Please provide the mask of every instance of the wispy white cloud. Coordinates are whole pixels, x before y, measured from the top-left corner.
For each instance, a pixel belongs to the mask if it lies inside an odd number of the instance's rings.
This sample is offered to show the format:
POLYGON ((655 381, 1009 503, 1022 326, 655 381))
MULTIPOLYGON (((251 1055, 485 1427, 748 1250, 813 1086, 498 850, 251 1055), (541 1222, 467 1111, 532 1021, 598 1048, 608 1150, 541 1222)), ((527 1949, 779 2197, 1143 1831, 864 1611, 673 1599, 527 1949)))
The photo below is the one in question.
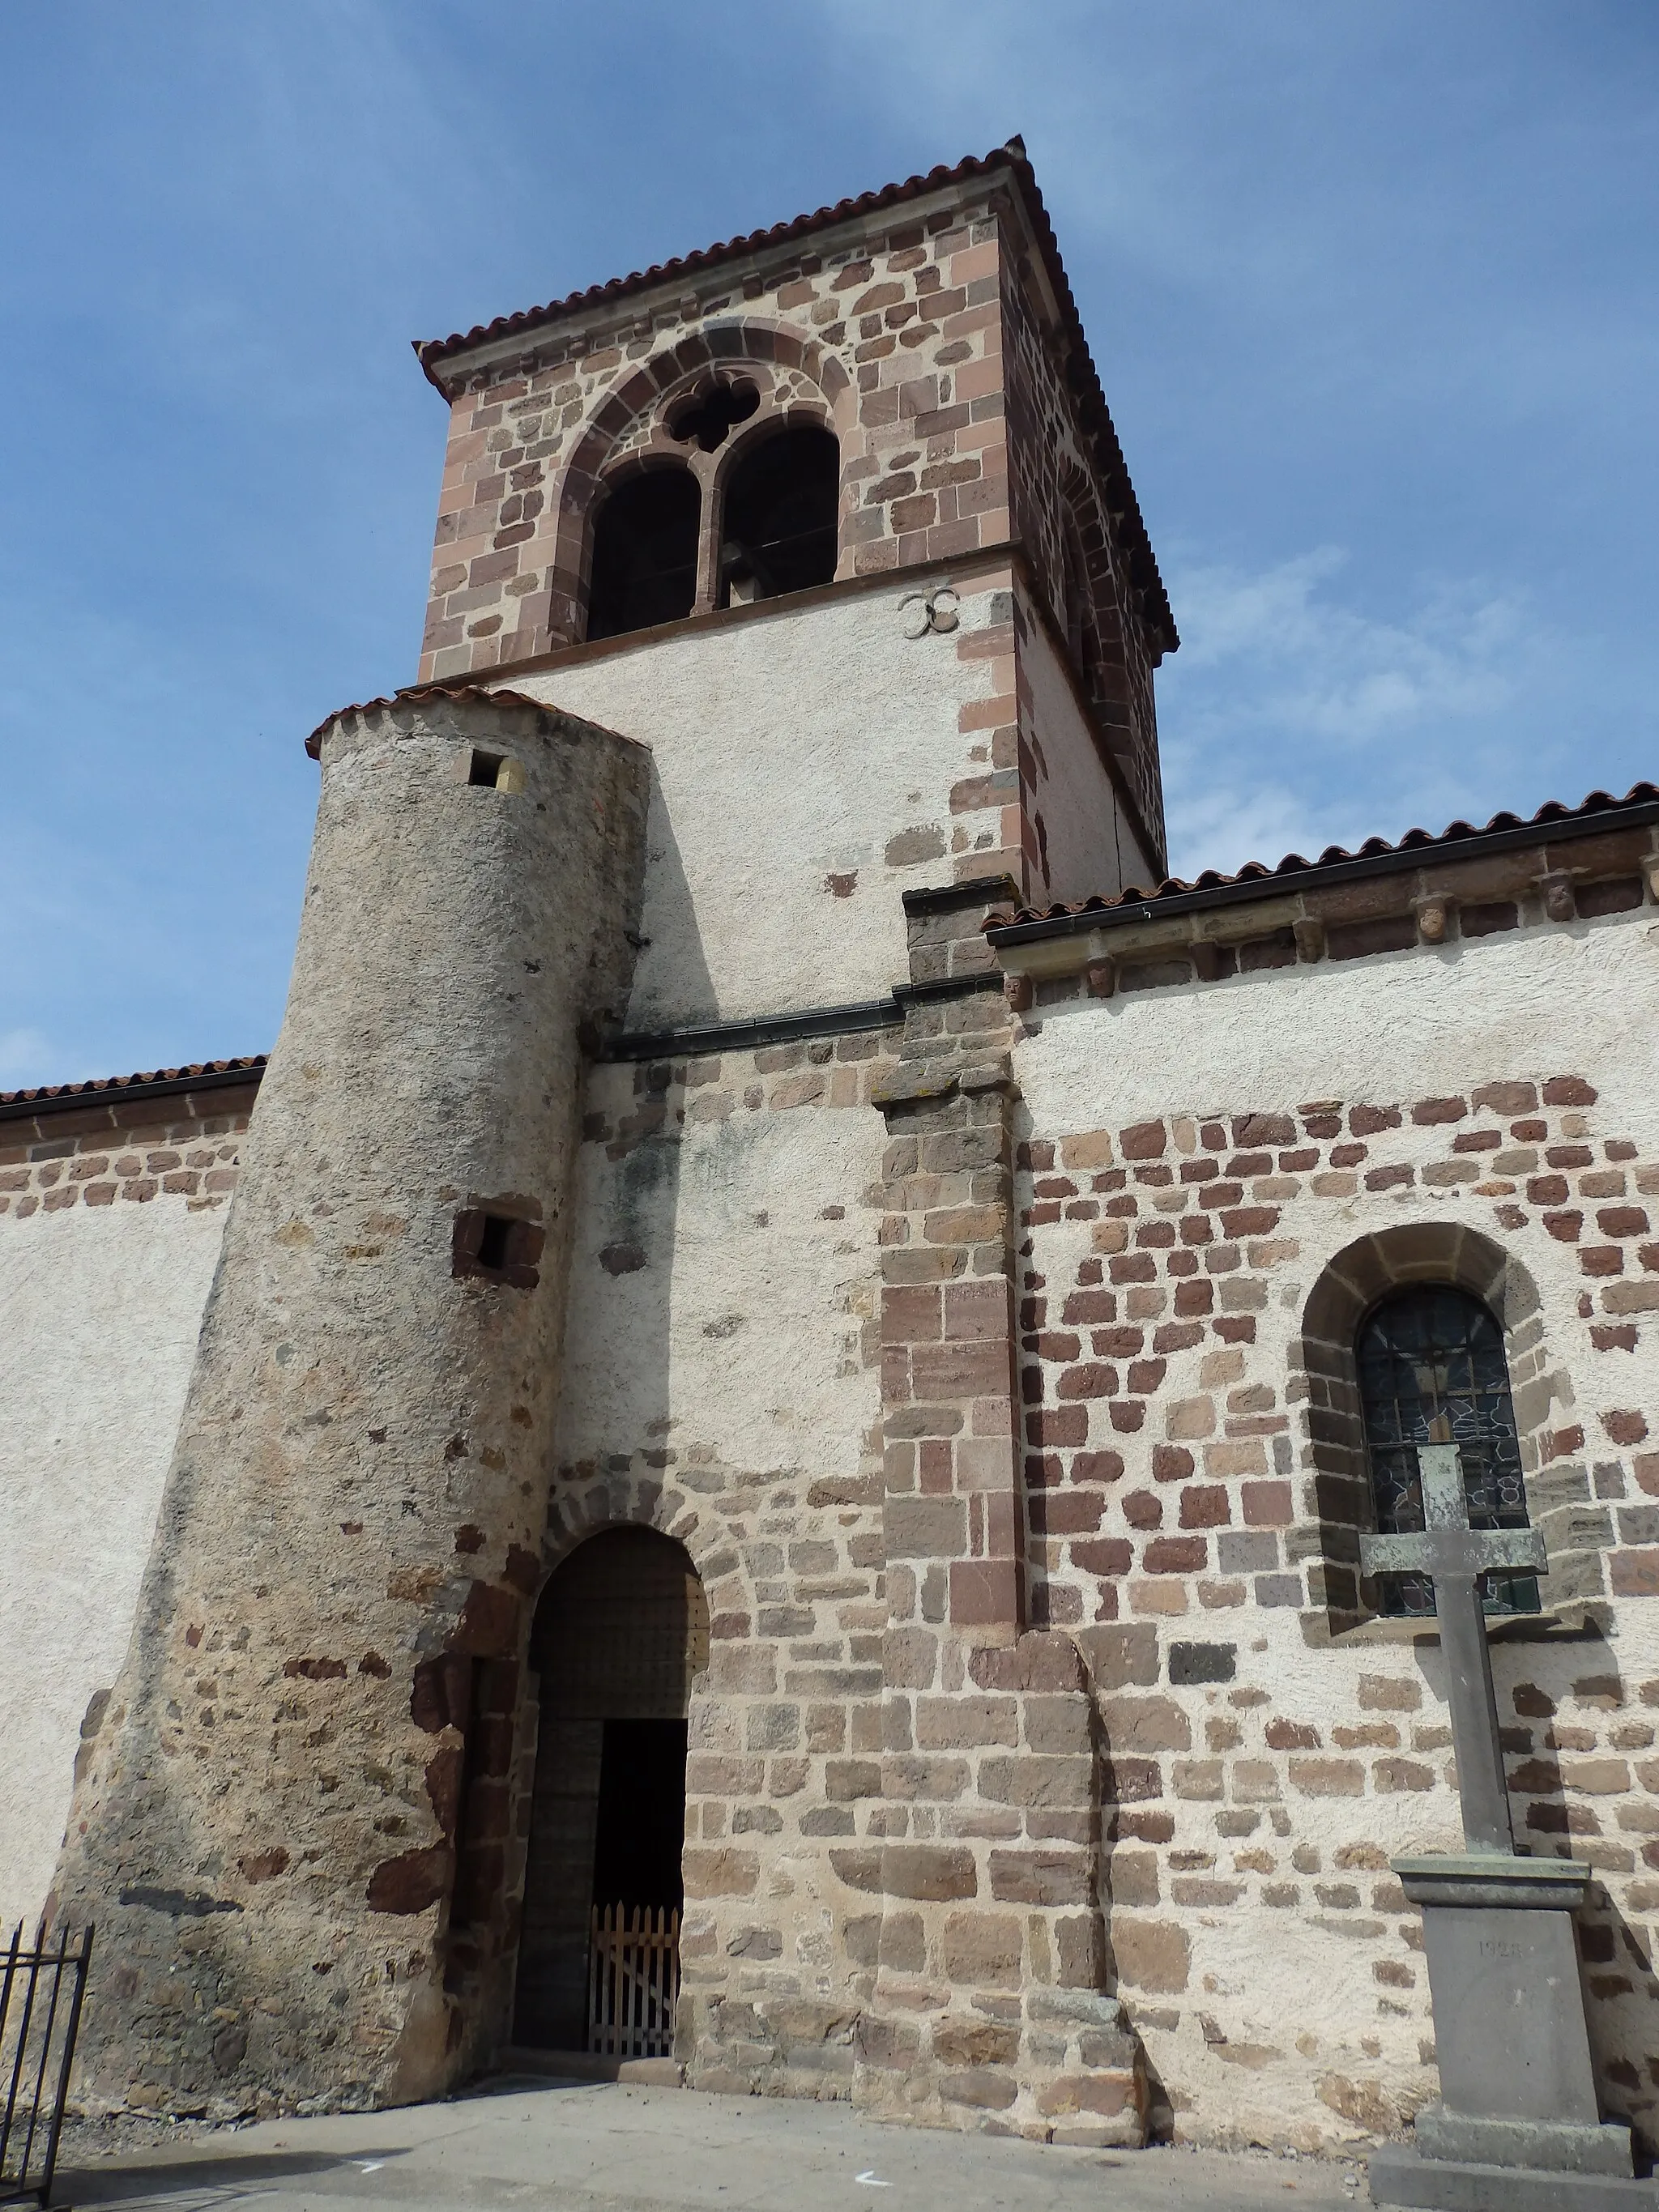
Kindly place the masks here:
POLYGON ((44 1032, 33 1027, 17 1027, 0 1031, 0 1089, 16 1089, 52 1079, 55 1067, 52 1043, 44 1032))
POLYGON ((1437 582, 1402 611, 1383 615, 1338 596, 1347 556, 1328 545, 1259 571, 1200 562, 1172 563, 1171 592, 1180 611, 1183 647, 1160 677, 1160 709, 1173 852, 1182 872, 1361 840, 1520 799, 1503 786, 1503 767, 1550 688, 1560 649, 1519 595, 1472 580, 1437 582))

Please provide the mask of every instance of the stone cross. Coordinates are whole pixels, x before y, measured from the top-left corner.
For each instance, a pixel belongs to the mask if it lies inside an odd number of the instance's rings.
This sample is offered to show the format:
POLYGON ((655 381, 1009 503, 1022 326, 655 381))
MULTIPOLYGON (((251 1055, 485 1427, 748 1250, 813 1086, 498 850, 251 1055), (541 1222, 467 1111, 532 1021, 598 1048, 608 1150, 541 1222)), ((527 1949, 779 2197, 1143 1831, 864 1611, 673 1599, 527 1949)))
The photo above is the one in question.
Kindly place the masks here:
POLYGON ((1365 1574, 1405 1571, 1425 1574, 1433 1583, 1442 1648, 1447 1664, 1451 1725, 1467 1850, 1472 1854, 1513 1855, 1513 1834, 1479 1580, 1481 1572, 1493 1568, 1547 1570, 1543 1539, 1531 1528, 1475 1531, 1470 1528, 1464 1481, 1456 1446, 1440 1443, 1417 1448, 1425 1526, 1423 1533, 1361 1535, 1361 1565, 1365 1574))

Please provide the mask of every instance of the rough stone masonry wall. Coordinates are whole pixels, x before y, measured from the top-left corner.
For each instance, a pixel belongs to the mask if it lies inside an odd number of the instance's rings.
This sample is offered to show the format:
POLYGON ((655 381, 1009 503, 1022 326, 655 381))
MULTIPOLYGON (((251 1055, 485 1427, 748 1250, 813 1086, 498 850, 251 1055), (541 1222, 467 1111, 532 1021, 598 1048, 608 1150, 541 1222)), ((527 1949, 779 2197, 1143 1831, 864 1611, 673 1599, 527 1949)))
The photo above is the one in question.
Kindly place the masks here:
POLYGON ((490 670, 580 638, 585 576, 564 524, 591 501, 592 483, 645 411, 659 412, 668 393, 722 364, 793 376, 842 436, 843 453, 842 574, 856 574, 972 553, 1009 536, 1000 372, 997 228, 986 189, 907 209, 878 229, 834 234, 707 273, 672 299, 647 295, 527 334, 522 346, 475 368, 461 356, 440 371, 453 394, 421 671, 422 680, 490 670))
POLYGON ((548 1544, 550 1566, 599 1527, 650 1525, 684 1544, 703 1581, 710 1614, 710 1665, 694 1686, 690 1717, 679 2052, 694 2087, 834 2098, 851 2092, 860 1974, 873 1960, 872 1899, 840 1870, 871 1832, 878 1808, 884 1607, 876 1291, 881 1131, 872 1090, 892 1060, 895 1032, 874 1032, 659 1062, 600 1064, 591 1071, 580 1160, 569 1334, 548 1544))
POLYGON ((1059 638, 1064 641, 1068 625, 1067 522, 1082 565, 1091 635, 1085 639, 1083 678, 1092 720, 1127 787, 1151 849, 1145 888, 1155 887, 1165 867, 1165 833, 1152 679, 1164 646, 1148 622, 1145 583, 1134 579, 1112 512, 1134 503, 1127 477, 1104 482, 1080 423, 1077 399, 1062 368, 1060 340, 1034 294, 1035 276, 1006 246, 1000 258, 1003 361, 1012 524, 1059 638))
MULTIPOLYGON (((1100 1748, 1078 1647, 1066 1637, 1023 1632, 1027 1617, 1018 1406, 1013 1369, 1013 1103, 1007 1066, 1008 1013, 1000 993, 985 992, 911 1012, 898 1059, 878 1095, 888 1122, 882 1230, 882 1350, 887 1577, 880 1794, 871 1845, 843 1861, 848 1878, 879 1899, 855 2090, 863 2103, 894 2116, 1097 2144, 1141 2139, 1146 2094, 1139 2053, 1109 1988, 1100 1900, 1100 1748)), ((946 909, 915 918, 918 969, 951 963, 950 933, 973 933, 973 915, 946 909)))
POLYGON ((1103 488, 1052 351, 1057 343, 1025 295, 1025 229, 1006 191, 978 185, 912 203, 887 222, 856 223, 686 279, 685 289, 612 303, 438 364, 453 408, 419 677, 422 682, 499 669, 575 642, 584 635, 587 525, 606 469, 645 448, 676 453, 662 425, 672 398, 720 369, 744 374, 758 386, 763 421, 802 413, 830 422, 842 447, 840 577, 956 560, 1028 532, 1038 575, 1065 630, 1060 515, 1074 512, 1084 539, 1099 652, 1091 684, 1099 716, 1160 846, 1163 834, 1150 670, 1156 655, 1121 549, 1113 508, 1133 501, 1126 486, 1103 488), (1020 510, 1011 524, 1006 376, 1018 374, 1022 435, 1020 510), (1018 348, 1005 363, 1005 331, 1018 348))
POLYGON ((289 1007, 254 1113, 126 1661, 77 1789, 55 1888, 63 1911, 100 1926, 78 2067, 86 2100, 228 2116, 310 2101, 363 2104, 432 2094, 469 2069, 501 2005, 513 1711, 545 1521, 581 1063, 576 1031, 620 1011, 635 928, 647 782, 643 756, 627 741, 528 704, 469 696, 350 709, 323 732, 318 825, 289 1007), (471 781, 477 750, 501 765, 493 784, 471 781), (504 1225, 498 1263, 482 1234, 489 1215, 504 1225))
POLYGON ((34 1919, 44 1904, 63 1833, 82 1729, 94 1726, 124 1654, 246 1125, 252 1085, 155 1098, 137 1086, 115 1097, 40 1102, 32 1112, 0 1120, 0 1335, 6 1346, 6 1413, 0 1429, 0 1926, 34 1919))
POLYGON ((1033 1616, 1069 1629, 1091 1659, 1109 1762, 1106 1887, 1118 1982, 1180 2132, 1206 2141, 1243 2137, 1320 2148, 1395 2126, 1434 2094, 1432 2033, 1419 1922, 1387 1868, 1392 1852, 1461 1848, 1437 1643, 1405 1624, 1379 1623, 1332 1639, 1322 1582, 1318 1421, 1298 1352, 1300 1317, 1324 1268, 1359 1238, 1450 1219, 1500 1242, 1540 1290, 1542 1322, 1510 1357, 1522 1429, 1537 1431, 1531 1509, 1552 1542, 1579 1555, 1559 1620, 1499 1634, 1493 1659, 1522 1847, 1577 1855, 1597 1870, 1583 1945, 1602 2094, 1651 2138, 1659 2118, 1659 1985, 1650 1966, 1659 1898, 1659 1452, 1645 1449, 1656 1402, 1645 1316, 1659 1308, 1658 1163, 1578 1073, 1409 1097, 1323 1098, 1289 1113, 1218 1097, 1212 1109, 1122 1126, 1032 1128, 1021 1157, 1022 1347, 1033 1616))

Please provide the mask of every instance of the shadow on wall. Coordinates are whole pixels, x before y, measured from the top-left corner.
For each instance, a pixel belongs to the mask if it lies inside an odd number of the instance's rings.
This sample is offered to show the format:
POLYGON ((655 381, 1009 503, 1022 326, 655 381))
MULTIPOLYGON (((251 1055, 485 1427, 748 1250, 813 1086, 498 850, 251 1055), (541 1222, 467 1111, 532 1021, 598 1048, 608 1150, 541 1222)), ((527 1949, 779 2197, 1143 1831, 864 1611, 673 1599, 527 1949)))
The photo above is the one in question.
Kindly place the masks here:
POLYGON ((652 764, 641 943, 626 1024, 631 1030, 652 1030, 717 1019, 721 1010, 705 955, 695 901, 654 760, 652 764))
MULTIPOLYGON (((1647 1934, 1629 1925, 1620 1899, 1638 1911, 1656 1884, 1643 1876, 1659 1859, 1650 1798, 1638 1787, 1627 1754, 1644 1750, 1653 1727, 1629 1713, 1638 1687, 1622 1674, 1612 1650, 1597 1632, 1534 1642, 1519 1627, 1492 1640, 1495 1685, 1517 1846, 1537 1855, 1591 1857, 1614 1879, 1593 1881, 1578 1931, 1593 2063, 1604 2113, 1630 2123, 1650 2156, 1659 2148, 1659 2049, 1653 2029, 1659 1992, 1647 1934), (1633 1860, 1634 1881, 1620 1881, 1619 1860, 1633 1860)), ((1419 1665, 1439 1702, 1444 1681, 1437 1647, 1419 1648, 1419 1665)), ((1659 1683, 1640 1684, 1643 1713, 1659 1683)))

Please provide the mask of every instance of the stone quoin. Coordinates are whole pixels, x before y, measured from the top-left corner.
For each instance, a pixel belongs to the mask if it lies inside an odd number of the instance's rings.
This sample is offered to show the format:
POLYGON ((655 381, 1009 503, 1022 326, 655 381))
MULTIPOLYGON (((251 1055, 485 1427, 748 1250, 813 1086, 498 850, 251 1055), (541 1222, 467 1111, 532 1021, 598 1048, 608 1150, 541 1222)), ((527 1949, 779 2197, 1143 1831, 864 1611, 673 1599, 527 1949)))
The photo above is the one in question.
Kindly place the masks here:
POLYGON ((1547 1567, 1492 1586, 1486 1616, 1501 1764, 1518 1853, 1583 1869, 1577 1934, 1598 2116, 1659 2140, 1659 787, 1182 883, 1168 878, 1152 684, 1176 630, 1031 167, 1009 147, 417 349, 451 422, 422 652, 410 689, 333 714, 309 740, 321 787, 290 998, 270 1055, 0 1098, 0 1281, 13 1360, 0 1509, 0 1905, 98 1922, 76 2093, 89 2106, 223 2117, 434 2097, 523 2048, 581 2050, 598 2034, 587 1942, 595 1910, 678 1911, 678 2005, 653 2051, 693 2087, 858 2101, 883 2114, 1089 2145, 1176 2138, 1333 2151, 1396 2135, 1441 2097, 1420 1906, 1390 1864, 1462 1851, 1444 1661, 1426 1584, 1361 1554, 1424 1528, 1419 1445, 1457 1445, 1470 1523, 1547 1567))

